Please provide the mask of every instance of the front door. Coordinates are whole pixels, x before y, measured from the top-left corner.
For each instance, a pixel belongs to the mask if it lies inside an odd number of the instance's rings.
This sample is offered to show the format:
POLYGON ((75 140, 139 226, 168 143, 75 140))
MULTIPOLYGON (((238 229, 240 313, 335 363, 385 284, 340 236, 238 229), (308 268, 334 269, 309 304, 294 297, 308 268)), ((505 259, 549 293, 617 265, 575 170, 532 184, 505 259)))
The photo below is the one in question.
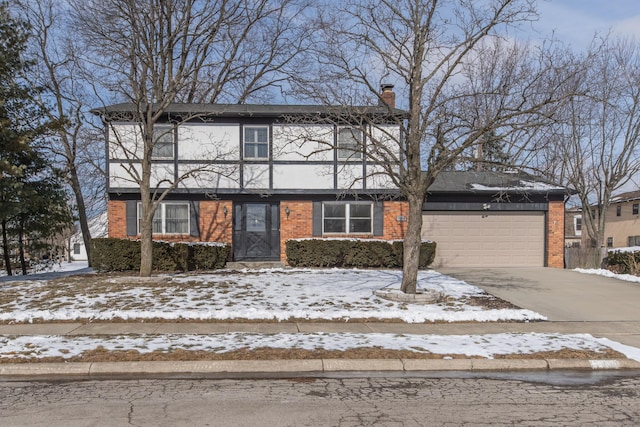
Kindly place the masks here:
POLYGON ((247 202, 234 204, 234 221, 233 244, 234 260, 238 261, 247 260, 280 260, 279 203, 273 203, 247 202))

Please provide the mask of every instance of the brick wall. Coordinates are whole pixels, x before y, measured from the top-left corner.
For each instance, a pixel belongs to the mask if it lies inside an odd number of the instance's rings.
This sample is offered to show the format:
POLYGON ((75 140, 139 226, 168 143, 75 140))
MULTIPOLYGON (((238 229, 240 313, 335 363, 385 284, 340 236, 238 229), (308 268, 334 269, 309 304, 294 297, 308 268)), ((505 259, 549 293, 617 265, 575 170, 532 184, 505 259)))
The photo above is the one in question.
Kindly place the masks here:
POLYGON ((564 214, 564 201, 553 201, 549 203, 549 207, 547 220, 547 267, 564 268, 564 231, 565 227, 564 214))
MULTIPOLYGON (((281 221, 280 236, 281 260, 286 261, 286 242, 289 239, 304 238, 313 238, 313 223, 312 219, 313 203, 310 201, 303 201, 287 202, 285 201, 281 203, 280 210, 281 221), (286 210, 286 206, 291 211, 287 219, 286 210)), ((341 235, 336 235, 333 237, 394 240, 398 240, 403 239, 406 227, 406 222, 397 222, 397 216, 407 216, 407 202, 394 202, 386 201, 384 204, 384 232, 383 236, 374 236, 370 234, 361 235, 357 234, 341 235)), ((319 235, 315 238, 321 238, 319 235)))
POLYGON ((398 217, 407 217, 408 213, 408 202, 392 202, 388 201, 384 203, 384 234, 383 239, 388 240, 404 240, 407 225, 406 221, 398 221, 398 217))
MULTIPOLYGON (((154 235, 154 239, 159 240, 178 242, 195 241, 220 242, 225 242, 231 244, 232 236, 232 203, 229 201, 200 201, 200 238, 188 235, 154 235), (225 217, 224 210, 225 206, 227 209, 227 213, 225 217)), ((112 201, 108 201, 108 227, 109 237, 118 238, 127 238, 133 236, 127 236, 126 219, 126 201, 112 201)))
POLYGON ((232 232, 233 206, 231 201, 201 201, 199 205, 200 207, 200 240, 210 242, 224 242, 231 245, 232 241, 232 232))
POLYGON ((108 237, 117 238, 126 238, 126 201, 108 201, 108 237))
POLYGON ((308 238, 312 237, 312 207, 313 205, 311 201, 291 201, 293 202, 282 201, 280 207, 280 259, 286 263, 286 240, 298 238, 308 238), (291 211, 287 219, 286 210, 286 206, 291 211))

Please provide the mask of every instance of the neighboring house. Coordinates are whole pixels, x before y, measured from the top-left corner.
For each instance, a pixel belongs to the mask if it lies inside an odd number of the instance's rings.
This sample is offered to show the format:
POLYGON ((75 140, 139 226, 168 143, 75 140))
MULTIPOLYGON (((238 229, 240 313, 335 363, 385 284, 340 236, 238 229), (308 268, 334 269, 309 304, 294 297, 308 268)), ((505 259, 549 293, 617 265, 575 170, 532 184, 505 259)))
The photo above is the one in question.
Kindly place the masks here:
POLYGON ((472 267, 546 266, 564 268, 564 205, 567 192, 565 188, 544 182, 527 174, 490 172, 486 171, 466 171, 462 172, 442 172, 430 189, 423 211, 423 238, 437 241, 435 266, 472 267))
MULTIPOLYGON (((360 149, 369 150, 371 137, 399 156, 399 147, 386 136, 401 138, 398 122, 406 112, 394 108, 395 96, 388 85, 382 94, 389 106, 365 107, 328 107, 320 106, 180 104, 170 105, 162 122, 158 123, 152 186, 173 181, 190 169, 199 171, 172 190, 158 210, 154 222, 154 239, 170 241, 213 241, 230 243, 234 261, 286 261, 285 241, 296 238, 371 238, 389 240, 404 239, 408 208, 381 164, 371 161, 360 149), (376 123, 364 133, 353 111, 376 123)), ((444 172, 436 181, 425 204, 423 238, 438 242, 436 265, 491 266, 529 265, 563 267, 564 189, 539 182, 528 176, 482 172, 444 172)), ((109 238, 139 238, 140 190, 130 173, 138 171, 142 143, 137 123, 131 121, 132 105, 121 104, 94 111, 107 123, 108 228, 109 238)))
MULTIPOLYGON (((104 212, 88 221, 89 230, 92 238, 102 238, 108 236, 108 221, 107 212, 104 212)), ((71 236, 70 243, 70 252, 71 260, 78 261, 87 261, 87 254, 81 231, 78 231, 71 236)))
POLYGON ((615 248, 633 246, 640 246, 640 191, 633 191, 620 194, 612 197, 610 205, 605 214, 605 245, 610 248, 615 248))
POLYGON ((569 208, 565 210, 565 247, 581 247, 586 236, 586 232, 582 233, 582 208, 569 208))

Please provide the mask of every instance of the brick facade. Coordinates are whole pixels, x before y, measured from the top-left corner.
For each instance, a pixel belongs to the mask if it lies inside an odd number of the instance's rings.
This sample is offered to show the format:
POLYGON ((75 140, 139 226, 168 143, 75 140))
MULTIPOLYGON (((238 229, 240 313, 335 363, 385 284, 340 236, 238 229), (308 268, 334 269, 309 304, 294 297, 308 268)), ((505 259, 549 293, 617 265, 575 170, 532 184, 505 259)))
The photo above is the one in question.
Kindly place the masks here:
MULTIPOLYGON (((280 232, 280 242, 281 260, 286 261, 286 241, 290 239, 303 238, 313 238, 313 201, 300 201, 290 202, 282 201, 280 208, 281 223, 280 232), (288 206, 290 213, 287 218, 286 211, 288 206)), ((404 238, 404 234, 406 223, 397 221, 398 216, 406 215, 408 208, 406 202, 394 202, 386 201, 384 204, 384 223, 383 227, 384 233, 382 236, 374 236, 370 234, 363 235, 357 234, 337 235, 335 237, 392 240, 400 240, 404 238)), ((316 238, 322 238, 317 235, 316 238)))
MULTIPOLYGON (((199 241, 232 243, 233 203, 229 201, 200 201, 200 238, 186 235, 173 235, 153 236, 159 240, 172 241, 199 241)), ((295 238, 313 238, 313 201, 282 201, 280 207, 280 259, 286 262, 286 241, 295 238), (287 207, 290 213, 286 214, 287 207)), ((547 267, 564 268, 564 201, 551 201, 549 205, 547 221, 547 267)), ((404 239, 407 223, 400 219, 407 216, 408 206, 406 202, 394 201, 384 201, 384 232, 382 236, 364 235, 340 235, 339 237, 382 239, 387 240, 400 240, 404 239)), ((126 201, 111 200, 108 204, 108 223, 109 237, 120 238, 127 238, 126 227, 126 201)))
POLYGON ((112 238, 118 238, 122 239, 127 238, 126 227, 126 201, 114 201, 112 200, 108 202, 108 236, 112 238))
POLYGON ((547 267, 564 268, 564 232, 565 228, 564 211, 565 210, 564 201, 550 201, 548 206, 547 227, 547 267))

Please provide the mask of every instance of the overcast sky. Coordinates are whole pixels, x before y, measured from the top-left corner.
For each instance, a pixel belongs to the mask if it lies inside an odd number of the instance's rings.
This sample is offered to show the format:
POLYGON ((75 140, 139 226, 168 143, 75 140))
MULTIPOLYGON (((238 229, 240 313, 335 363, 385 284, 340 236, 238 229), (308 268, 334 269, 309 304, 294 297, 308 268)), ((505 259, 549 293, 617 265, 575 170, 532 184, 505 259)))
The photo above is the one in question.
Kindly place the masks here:
POLYGON ((586 48, 596 32, 605 34, 611 30, 613 33, 634 36, 640 40, 640 0, 538 0, 538 9, 541 19, 533 25, 540 32, 547 35, 555 31, 556 37, 578 49, 586 48))

